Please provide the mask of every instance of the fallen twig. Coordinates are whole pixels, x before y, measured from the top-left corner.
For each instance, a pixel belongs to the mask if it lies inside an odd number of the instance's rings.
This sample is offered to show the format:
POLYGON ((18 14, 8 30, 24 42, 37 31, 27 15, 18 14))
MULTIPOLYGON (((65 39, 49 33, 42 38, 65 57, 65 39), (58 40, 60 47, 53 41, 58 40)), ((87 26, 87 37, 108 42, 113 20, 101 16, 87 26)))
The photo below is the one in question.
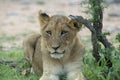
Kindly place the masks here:
POLYGON ((17 67, 18 65, 25 62, 25 61, 29 63, 27 60, 27 59, 24 58, 22 59, 21 60, 17 62, 13 61, 10 61, 0 60, 0 64, 7 65, 13 68, 17 67))

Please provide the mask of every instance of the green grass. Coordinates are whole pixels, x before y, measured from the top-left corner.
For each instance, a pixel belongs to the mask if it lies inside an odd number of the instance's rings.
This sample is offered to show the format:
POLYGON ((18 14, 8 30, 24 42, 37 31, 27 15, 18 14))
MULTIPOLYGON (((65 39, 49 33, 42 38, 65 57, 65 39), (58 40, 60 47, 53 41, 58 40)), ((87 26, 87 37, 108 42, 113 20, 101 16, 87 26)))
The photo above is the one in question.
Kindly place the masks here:
MULTIPOLYGON (((20 74, 20 70, 24 70, 23 66, 27 66, 26 65, 25 63, 23 63, 19 64, 16 68, 9 67, 8 65, 3 65, 5 64, 0 65, 0 80, 38 80, 39 79, 38 75, 32 74, 28 74, 27 76, 23 75, 20 74)), ((0 52, 0 60, 11 61, 17 62, 24 58, 23 51, 12 51, 14 52, 10 51, 12 52, 0 52)))
POLYGON ((18 61, 23 58, 23 52, 21 51, 15 51, 17 52, 12 51, 10 52, 0 52, 0 58, 1 60, 5 60, 9 61, 7 60, 14 61, 18 61))
POLYGON ((4 65, 0 65, 0 80, 38 80, 38 76, 34 74, 29 74, 28 76, 24 76, 19 74, 16 68, 11 68, 8 66, 4 65))

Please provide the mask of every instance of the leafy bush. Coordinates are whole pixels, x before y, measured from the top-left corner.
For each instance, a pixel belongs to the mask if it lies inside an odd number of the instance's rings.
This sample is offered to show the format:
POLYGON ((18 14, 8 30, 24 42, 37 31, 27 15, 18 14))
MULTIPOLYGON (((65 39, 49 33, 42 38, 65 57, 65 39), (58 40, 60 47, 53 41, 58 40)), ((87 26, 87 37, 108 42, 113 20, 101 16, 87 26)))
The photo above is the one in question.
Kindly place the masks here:
MULTIPOLYGON (((86 53, 83 59, 84 66, 83 71, 84 74, 87 79, 88 80, 120 80, 120 46, 116 48, 117 47, 111 47, 111 49, 103 48, 100 44, 99 48, 100 56, 101 56, 100 63, 101 61, 101 66, 99 66, 99 61, 97 64, 95 61, 94 57, 92 56, 92 52, 90 53, 86 53), (105 57, 107 57, 111 60, 113 64, 112 67, 109 68, 105 65, 107 65, 107 61, 106 61, 105 57)), ((119 33, 116 37, 116 39, 118 42, 119 44, 120 42, 120 35, 119 33)))

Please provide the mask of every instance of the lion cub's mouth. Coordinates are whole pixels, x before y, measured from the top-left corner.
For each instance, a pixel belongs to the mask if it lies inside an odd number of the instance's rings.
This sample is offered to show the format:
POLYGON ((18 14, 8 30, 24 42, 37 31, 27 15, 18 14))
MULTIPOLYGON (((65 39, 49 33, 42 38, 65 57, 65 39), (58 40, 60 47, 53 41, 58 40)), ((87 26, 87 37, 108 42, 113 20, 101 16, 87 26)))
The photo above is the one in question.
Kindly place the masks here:
POLYGON ((64 53, 53 52, 55 53, 51 53, 50 55, 52 58, 59 59, 63 57, 64 55, 64 53))

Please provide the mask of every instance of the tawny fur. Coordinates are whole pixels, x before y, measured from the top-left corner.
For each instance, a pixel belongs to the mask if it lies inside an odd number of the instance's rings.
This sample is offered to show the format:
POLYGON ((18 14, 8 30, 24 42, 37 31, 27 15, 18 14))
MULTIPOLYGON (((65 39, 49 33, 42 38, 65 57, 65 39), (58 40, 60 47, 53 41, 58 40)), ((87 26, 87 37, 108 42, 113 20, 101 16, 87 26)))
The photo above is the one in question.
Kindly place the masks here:
POLYGON ((81 71, 82 66, 81 62, 83 61, 81 60, 84 52, 84 49, 81 43, 80 36, 78 35, 78 31, 79 31, 82 25, 83 24, 78 23, 73 20, 71 20, 68 18, 64 16, 59 15, 55 15, 51 17, 44 13, 39 13, 39 19, 41 26, 41 34, 35 34, 31 35, 24 40, 23 44, 25 53, 25 57, 29 60, 32 65, 33 69, 34 72, 39 74, 41 75, 42 73, 42 77, 38 80, 60 80, 59 77, 61 75, 67 74, 67 80, 84 80, 84 78, 81 71), (59 46, 57 50, 53 49, 53 47, 57 47, 55 46, 59 46), (59 54, 62 54, 63 56, 64 57, 60 57, 59 54), (62 31, 63 33, 63 34, 61 33, 62 31), (52 54, 53 56, 53 57, 51 56, 52 54), (49 31, 51 32, 46 32, 49 31), (64 32, 65 31, 67 32, 64 32), (53 54, 54 53, 56 54, 53 54))

